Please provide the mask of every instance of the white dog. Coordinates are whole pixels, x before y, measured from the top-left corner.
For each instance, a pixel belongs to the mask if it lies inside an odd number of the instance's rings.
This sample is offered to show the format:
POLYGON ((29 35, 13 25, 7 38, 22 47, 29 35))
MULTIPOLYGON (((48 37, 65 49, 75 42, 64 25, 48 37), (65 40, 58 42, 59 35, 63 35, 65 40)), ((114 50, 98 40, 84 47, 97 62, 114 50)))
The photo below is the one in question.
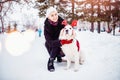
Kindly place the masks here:
POLYGON ((66 69, 69 69, 71 65, 71 61, 72 63, 74 60, 75 66, 74 67, 74 71, 78 71, 79 63, 81 64, 85 61, 84 60, 82 57, 82 53, 80 51, 80 46, 78 40, 76 39, 75 38, 76 35, 74 30, 71 25, 67 25, 61 30, 59 38, 61 41, 62 47, 61 48, 64 53, 67 60, 67 65, 66 69))

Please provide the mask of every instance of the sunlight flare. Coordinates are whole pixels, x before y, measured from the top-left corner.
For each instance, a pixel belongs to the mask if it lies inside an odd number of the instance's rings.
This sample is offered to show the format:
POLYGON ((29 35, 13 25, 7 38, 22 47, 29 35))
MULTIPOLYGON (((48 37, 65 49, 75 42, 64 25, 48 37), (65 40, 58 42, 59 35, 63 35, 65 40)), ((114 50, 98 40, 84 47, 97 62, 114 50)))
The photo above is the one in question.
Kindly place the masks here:
POLYGON ((29 43, 30 43, 35 40, 35 31, 29 29, 24 32, 23 33, 23 39, 27 41, 29 43))
POLYGON ((8 52, 13 56, 19 56, 23 54, 24 53, 29 50, 30 46, 30 44, 25 40, 24 39, 21 33, 16 31, 16 32, 9 33, 6 38, 5 41, 6 42, 5 45, 8 52))

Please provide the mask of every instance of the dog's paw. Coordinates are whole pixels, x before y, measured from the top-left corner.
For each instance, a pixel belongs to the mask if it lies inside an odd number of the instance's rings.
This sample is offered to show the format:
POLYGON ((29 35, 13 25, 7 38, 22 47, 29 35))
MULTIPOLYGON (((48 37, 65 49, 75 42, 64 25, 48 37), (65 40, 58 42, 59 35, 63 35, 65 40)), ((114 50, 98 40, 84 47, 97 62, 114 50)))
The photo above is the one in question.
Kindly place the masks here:
POLYGON ((83 65, 85 61, 84 60, 80 60, 80 65, 83 65))
POLYGON ((64 67, 64 70, 68 70, 69 68, 68 67, 64 67))

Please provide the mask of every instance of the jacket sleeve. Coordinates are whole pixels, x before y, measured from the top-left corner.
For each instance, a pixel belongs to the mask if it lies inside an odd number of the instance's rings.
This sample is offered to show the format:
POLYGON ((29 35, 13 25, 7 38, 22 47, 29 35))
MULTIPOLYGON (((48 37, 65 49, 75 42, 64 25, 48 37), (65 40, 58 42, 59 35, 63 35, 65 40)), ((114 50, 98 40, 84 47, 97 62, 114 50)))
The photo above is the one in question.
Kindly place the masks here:
POLYGON ((48 27, 45 25, 44 30, 44 34, 47 44, 51 47, 60 47, 61 45, 60 40, 59 39, 55 40, 57 39, 54 40, 51 34, 52 34, 52 29, 48 27))

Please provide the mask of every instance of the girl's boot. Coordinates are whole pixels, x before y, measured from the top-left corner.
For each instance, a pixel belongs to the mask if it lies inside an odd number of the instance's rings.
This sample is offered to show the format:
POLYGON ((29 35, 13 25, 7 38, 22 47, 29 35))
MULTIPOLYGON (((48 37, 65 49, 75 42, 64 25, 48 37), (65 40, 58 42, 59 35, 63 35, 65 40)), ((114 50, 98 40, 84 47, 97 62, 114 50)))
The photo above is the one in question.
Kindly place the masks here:
POLYGON ((54 64, 54 58, 49 58, 47 66, 49 71, 51 72, 55 71, 54 64))

